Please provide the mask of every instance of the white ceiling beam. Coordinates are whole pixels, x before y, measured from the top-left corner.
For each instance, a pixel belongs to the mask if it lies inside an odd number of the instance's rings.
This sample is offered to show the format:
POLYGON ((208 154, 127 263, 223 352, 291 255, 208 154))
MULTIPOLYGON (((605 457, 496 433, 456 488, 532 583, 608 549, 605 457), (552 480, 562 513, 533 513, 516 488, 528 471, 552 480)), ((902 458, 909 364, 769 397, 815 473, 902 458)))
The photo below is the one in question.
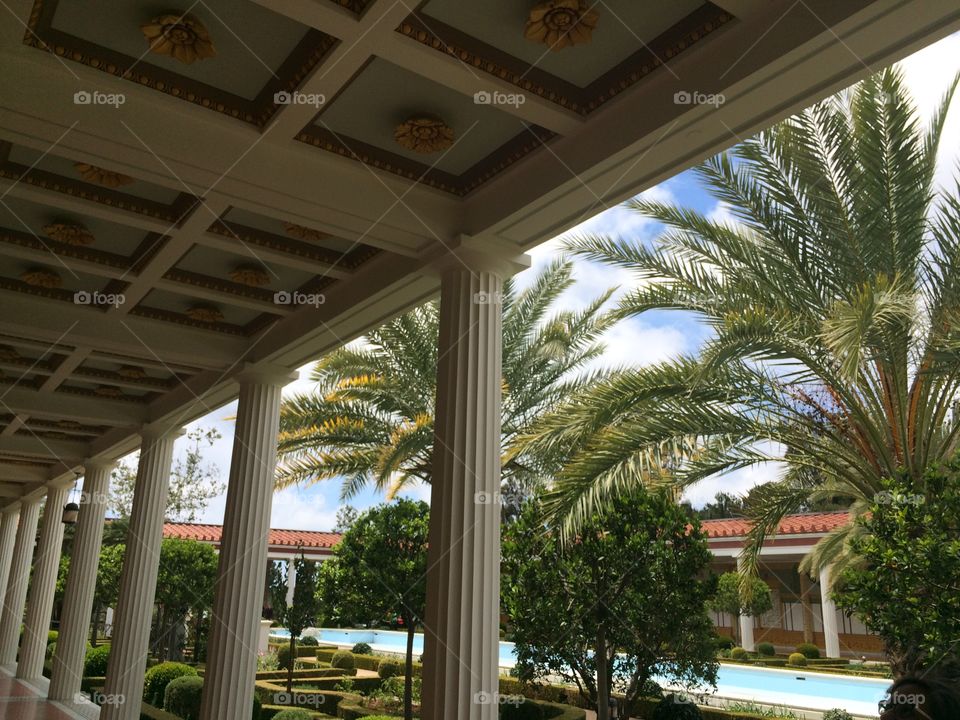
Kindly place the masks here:
POLYGON ((63 439, 46 438, 38 435, 20 435, 0 437, 0 458, 4 453, 39 458, 64 458, 73 459, 85 457, 90 447, 87 442, 63 439))
POLYGON ((141 425, 147 419, 147 408, 140 404, 96 397, 89 397, 67 393, 40 393, 35 390, 15 386, 5 390, 0 400, 0 412, 11 413, 24 413, 33 418, 56 420, 67 420, 85 424, 129 427, 141 425))
POLYGON ((269 268, 272 265, 308 271, 315 275, 341 279, 350 277, 353 273, 330 263, 315 260, 291 254, 284 251, 243 242, 234 236, 227 236, 214 233, 205 233, 196 237, 197 242, 204 246, 240 254, 249 253, 250 259, 260 262, 269 268))

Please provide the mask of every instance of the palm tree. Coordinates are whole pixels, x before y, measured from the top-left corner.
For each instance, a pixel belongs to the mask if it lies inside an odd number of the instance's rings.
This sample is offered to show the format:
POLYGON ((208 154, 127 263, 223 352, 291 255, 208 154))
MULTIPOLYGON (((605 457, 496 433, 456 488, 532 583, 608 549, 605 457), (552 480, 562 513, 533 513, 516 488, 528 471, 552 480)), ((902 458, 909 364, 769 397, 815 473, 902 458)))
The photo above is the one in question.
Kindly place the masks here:
MULTIPOLYGON (((341 348, 318 361, 311 374, 316 390, 284 400, 281 411, 277 487, 342 478, 341 496, 345 501, 369 483, 392 496, 412 482, 431 482, 439 309, 438 302, 430 302, 382 325, 357 344, 341 348)), ((504 494, 515 496, 511 508, 540 481, 538 458, 526 455, 516 442, 536 418, 601 374, 585 367, 604 352, 599 337, 611 326, 611 317, 603 308, 611 292, 600 295, 580 311, 552 311, 555 301, 573 283, 571 262, 558 260, 546 267, 525 290, 518 290, 513 280, 505 281, 502 295, 503 327, 503 362, 502 443, 510 458, 503 463, 504 494)))
MULTIPOLYGON (((659 309, 689 310, 713 330, 697 356, 613 374, 541 421, 527 439, 538 452, 552 452, 564 461, 547 502, 568 533, 595 509, 637 482, 674 483, 683 487, 719 473, 785 459, 786 468, 775 481, 753 491, 746 510, 754 523, 745 559, 755 567, 758 548, 784 515, 832 498, 847 502, 856 517, 881 489, 881 479, 904 467, 920 488, 924 468, 955 455, 960 437, 960 415, 955 406, 960 388, 960 185, 950 193, 938 192, 934 182, 937 153, 955 81, 925 128, 919 121, 899 70, 891 68, 704 163, 695 171, 714 196, 730 208, 731 223, 685 208, 637 199, 631 207, 663 224, 665 230, 653 246, 596 236, 578 237, 571 248, 577 255, 634 271, 640 285, 619 304, 618 315, 628 317, 659 309)), ((808 570, 852 560, 848 544, 854 524, 836 530, 805 563, 808 570)))

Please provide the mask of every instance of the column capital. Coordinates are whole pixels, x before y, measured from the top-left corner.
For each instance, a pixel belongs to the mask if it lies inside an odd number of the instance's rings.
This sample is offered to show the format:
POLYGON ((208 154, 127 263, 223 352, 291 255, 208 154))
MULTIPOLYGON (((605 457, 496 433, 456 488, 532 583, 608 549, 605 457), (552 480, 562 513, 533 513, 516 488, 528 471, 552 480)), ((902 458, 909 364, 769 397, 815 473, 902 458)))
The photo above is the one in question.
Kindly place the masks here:
POLYGON ((83 460, 84 472, 92 472, 98 470, 112 471, 118 463, 118 461, 114 459, 100 458, 91 458, 83 460))
POLYGON ((462 235, 453 241, 444 243, 427 256, 425 267, 427 273, 442 274, 451 270, 460 270, 477 273, 486 272, 505 278, 530 267, 532 259, 515 245, 496 237, 490 236, 485 237, 462 235))
POLYGON ((142 425, 137 433, 144 439, 159 439, 169 437, 175 439, 185 434, 186 430, 182 427, 174 426, 161 422, 155 422, 142 425))
POLYGON ((5 515, 11 515, 19 512, 21 505, 21 499, 14 499, 0 511, 0 514, 5 515))
POLYGON ((275 364, 258 364, 248 363, 239 368, 233 378, 241 385, 251 384, 282 387, 298 379, 299 373, 283 366, 275 364))

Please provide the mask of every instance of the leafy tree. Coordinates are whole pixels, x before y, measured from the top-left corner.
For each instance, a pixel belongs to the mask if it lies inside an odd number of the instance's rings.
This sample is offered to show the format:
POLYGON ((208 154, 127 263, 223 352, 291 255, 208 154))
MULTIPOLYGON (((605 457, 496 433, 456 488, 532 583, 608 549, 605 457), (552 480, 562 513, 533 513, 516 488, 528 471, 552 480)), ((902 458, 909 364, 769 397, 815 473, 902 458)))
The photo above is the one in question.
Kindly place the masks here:
POLYGON ((739 623, 739 617, 744 615, 752 617, 757 617, 771 610, 772 606, 771 590, 768 584, 759 578, 753 575, 742 576, 735 572, 729 572, 721 575, 718 579, 716 594, 709 606, 715 611, 730 614, 733 618, 733 629, 735 638, 740 642, 739 623))
POLYGON ((654 676, 689 684, 715 683, 717 670, 711 638, 713 626, 705 607, 713 591, 713 579, 707 575, 711 554, 697 520, 689 521, 683 510, 663 494, 640 491, 614 497, 609 507, 586 519, 576 537, 564 545, 558 533, 547 531, 541 506, 534 501, 527 505, 517 521, 504 529, 501 601, 512 623, 520 678, 529 682, 552 675, 575 685, 597 711, 598 720, 607 720, 610 689, 616 685, 626 698, 621 717, 630 717, 639 698, 649 692, 654 676))
POLYGON ((343 505, 337 510, 335 524, 333 531, 339 533, 346 532, 356 520, 358 516, 358 511, 352 505, 343 505))
POLYGON ((173 660, 182 660, 183 643, 188 616, 193 620, 195 630, 199 630, 206 615, 211 611, 218 561, 216 552, 212 546, 192 540, 164 539, 161 544, 156 596, 157 609, 153 645, 155 654, 162 659, 173 660))
MULTIPOLYGON (((787 448, 787 467, 779 479, 756 493, 747 510, 755 521, 748 542, 748 566, 755 570, 758 548, 784 515, 829 497, 851 502, 851 518, 864 514, 885 479, 903 468, 916 481, 928 467, 953 456, 960 442, 960 415, 949 411, 960 389, 960 186, 938 193, 934 177, 945 117, 957 80, 927 123, 921 122, 898 69, 890 68, 794 116, 702 164, 695 173, 729 212, 730 220, 638 197, 630 206, 663 225, 663 234, 651 245, 619 238, 583 236, 572 245, 576 255, 632 271, 639 286, 620 303, 619 317, 639 317, 650 310, 682 310, 702 319, 713 331, 697 355, 620 373, 594 384, 543 422, 531 451, 574 447, 573 459, 559 471, 550 507, 570 532, 623 491, 641 482, 672 482, 684 487, 722 472, 782 460, 777 448, 787 448)), ((808 571, 851 558, 847 542, 854 524, 838 528, 803 565, 808 571)))
MULTIPOLYGON (((431 483, 435 409, 439 305, 432 301, 389 322, 369 334, 362 345, 350 345, 328 354, 316 364, 311 375, 317 390, 285 399, 281 412, 277 487, 333 479, 342 479, 341 497, 346 500, 371 483, 391 496, 413 482, 431 483)), ((591 380, 591 376, 576 373, 603 353, 599 338, 612 324, 602 308, 610 293, 602 294, 581 311, 554 310, 558 297, 573 284, 571 263, 557 261, 542 271, 527 289, 519 290, 511 279, 505 282, 501 298, 503 313, 502 441, 503 451, 504 514, 509 517, 526 493, 544 479, 535 458, 526 456, 516 440, 536 417, 591 380)))
POLYGON ((317 597, 318 566, 316 562, 307 560, 302 556, 294 561, 296 569, 296 583, 293 594, 292 605, 288 606, 286 600, 286 594, 273 594, 273 607, 275 620, 284 625, 290 634, 289 648, 291 660, 288 667, 287 684, 287 693, 292 692, 294 666, 297 655, 297 641, 305 628, 317 625, 320 606, 317 597))
POLYGON ((401 498, 393 502, 380 505, 361 514, 346 533, 334 551, 334 557, 324 563, 319 591, 323 607, 336 609, 338 615, 372 618, 382 618, 387 615, 399 616, 407 632, 404 696, 404 718, 411 720, 413 695, 412 670, 414 635, 425 610, 429 505, 401 498))
MULTIPOLYGON (((93 603, 92 622, 90 630, 90 642, 92 646, 97 646, 99 635, 99 624, 100 616, 107 607, 115 607, 117 603, 122 566, 125 549, 125 545, 106 545, 101 548, 98 564, 93 603)), ((55 597, 58 603, 62 601, 65 592, 70 562, 70 557, 61 555, 56 584, 55 597)))
POLYGON ((945 673, 960 676, 960 532, 960 455, 946 463, 929 469, 918 482, 905 471, 884 482, 883 489, 869 506, 869 513, 856 520, 861 531, 852 542, 854 550, 863 560, 859 566, 847 569, 836 582, 834 596, 839 607, 858 616, 883 639, 895 673, 899 675, 923 675, 935 666, 945 673))
MULTIPOLYGON (((189 445, 185 457, 176 459, 171 470, 166 515, 167 519, 182 522, 195 522, 210 500, 224 492, 226 485, 219 481, 220 471, 216 464, 203 461, 203 450, 207 449, 222 437, 217 428, 197 428, 187 434, 189 445)), ((137 474, 136 463, 121 461, 112 473, 110 498, 108 504, 109 511, 122 521, 113 534, 125 532, 132 507, 137 474)))

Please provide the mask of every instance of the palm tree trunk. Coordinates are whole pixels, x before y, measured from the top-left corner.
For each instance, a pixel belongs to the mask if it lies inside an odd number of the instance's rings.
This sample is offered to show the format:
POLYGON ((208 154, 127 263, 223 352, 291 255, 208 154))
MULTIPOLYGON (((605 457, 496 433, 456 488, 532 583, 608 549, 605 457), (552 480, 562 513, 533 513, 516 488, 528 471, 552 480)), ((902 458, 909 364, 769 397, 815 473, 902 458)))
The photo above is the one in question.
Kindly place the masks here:
POLYGON ((403 617, 407 627, 406 659, 405 672, 404 699, 404 716, 405 720, 412 720, 413 716, 412 699, 412 687, 413 673, 412 662, 415 631, 415 621, 411 618, 403 617))
POLYGON ((595 660, 597 671, 597 720, 609 720, 610 679, 608 670, 607 647, 604 628, 601 624, 597 632, 597 642, 595 650, 595 660))

